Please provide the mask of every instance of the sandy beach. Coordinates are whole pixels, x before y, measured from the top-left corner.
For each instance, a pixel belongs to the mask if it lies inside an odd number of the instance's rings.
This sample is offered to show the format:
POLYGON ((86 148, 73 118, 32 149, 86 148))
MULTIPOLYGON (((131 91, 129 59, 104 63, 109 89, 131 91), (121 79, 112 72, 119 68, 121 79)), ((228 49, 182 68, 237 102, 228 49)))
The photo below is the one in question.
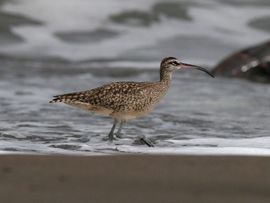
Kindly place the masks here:
POLYGON ((159 155, 152 156, 148 155, 92 156, 65 156, 19 155, 0 155, 0 202, 11 203, 15 202, 26 203, 33 202, 37 203, 42 202, 55 202, 59 203, 84 202, 92 202, 96 203, 103 202, 151 202, 155 203, 174 202, 194 202, 207 203, 211 202, 220 203, 227 202, 234 203, 243 202, 248 203, 261 202, 270 202, 270 157, 226 156, 181 156, 159 155))

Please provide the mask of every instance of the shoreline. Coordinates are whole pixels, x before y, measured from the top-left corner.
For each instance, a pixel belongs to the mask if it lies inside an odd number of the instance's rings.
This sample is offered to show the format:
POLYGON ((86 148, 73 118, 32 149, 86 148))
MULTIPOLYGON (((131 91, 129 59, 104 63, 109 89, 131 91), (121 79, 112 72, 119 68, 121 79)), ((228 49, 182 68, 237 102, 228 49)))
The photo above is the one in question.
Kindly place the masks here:
POLYGON ((166 202, 198 202, 203 203, 216 202, 221 203, 230 202, 243 202, 247 203, 260 202, 270 202, 270 157, 248 156, 209 156, 201 155, 199 156, 189 155, 105 155, 91 156, 35 155, 0 155, 0 202, 18 202, 22 203, 31 202, 92 202, 96 203, 103 202, 153 202, 157 203, 166 202))

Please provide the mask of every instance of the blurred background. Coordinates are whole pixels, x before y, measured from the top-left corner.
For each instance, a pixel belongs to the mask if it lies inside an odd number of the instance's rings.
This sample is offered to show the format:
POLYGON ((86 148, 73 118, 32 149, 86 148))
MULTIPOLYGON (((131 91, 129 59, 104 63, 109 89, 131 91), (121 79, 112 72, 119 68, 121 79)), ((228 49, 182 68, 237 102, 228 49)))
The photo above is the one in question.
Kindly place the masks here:
POLYGON ((94 60, 117 60, 140 61, 159 61, 163 56, 172 55, 190 61, 212 65, 234 50, 268 40, 270 28, 269 21, 269 10, 270 2, 266 0, 232 0, 228 1, 216 0, 169 1, 151 0, 147 1, 115 0, 88 0, 60 0, 56 2, 52 0, 19 0, 1 0, 1 30, 0 39, 2 55, 24 58, 37 59, 54 59, 71 61, 94 60))
POLYGON ((166 56, 174 56, 185 62, 204 66, 210 69, 227 56, 240 49, 270 40, 270 2, 266 0, 195 0, 187 1, 135 0, 57 0, 0 0, 0 148, 1 152, 70 153, 114 153, 118 151, 172 153, 211 153, 270 154, 270 114, 269 107, 270 91, 268 85, 236 79, 222 78, 212 79, 197 71, 175 73, 172 87, 164 101, 147 117, 130 122, 124 129, 125 137, 111 145, 103 141, 111 126, 111 120, 107 118, 92 116, 85 112, 62 105, 47 104, 53 95, 93 88, 102 84, 121 80, 142 81, 159 80, 158 70, 161 59, 166 56), (157 147, 150 150, 133 142, 139 135, 145 135, 156 142, 157 147))

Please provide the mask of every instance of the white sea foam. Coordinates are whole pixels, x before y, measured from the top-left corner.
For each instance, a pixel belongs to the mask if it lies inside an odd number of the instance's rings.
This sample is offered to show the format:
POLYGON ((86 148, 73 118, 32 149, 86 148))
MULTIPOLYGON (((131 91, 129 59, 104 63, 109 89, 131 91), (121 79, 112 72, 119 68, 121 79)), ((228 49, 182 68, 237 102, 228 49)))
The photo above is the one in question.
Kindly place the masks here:
POLYGON ((127 152, 132 153, 139 153, 162 154, 184 154, 207 155, 253 155, 258 156, 256 155, 270 156, 270 137, 258 137, 256 138, 235 139, 221 138, 200 138, 184 140, 165 140, 169 143, 165 146, 161 146, 157 145, 156 147, 152 148, 147 147, 121 146, 117 147, 119 151, 127 152))
MULTIPOLYGON (((168 140, 169 144, 160 147, 158 143, 154 148, 150 148, 147 146, 138 146, 130 145, 130 139, 122 139, 120 144, 116 142, 116 145, 105 142, 93 142, 86 144, 81 144, 69 142, 62 145, 69 145, 76 144, 81 148, 78 150, 62 149, 58 147, 55 148, 45 144, 39 143, 16 141, 1 141, 0 148, 5 150, 0 151, 0 154, 61 154, 84 155, 91 155, 123 153, 162 154, 197 155, 225 155, 266 156, 270 156, 270 149, 268 145, 270 138, 253 138, 248 141, 248 139, 242 139, 237 140, 209 138, 211 139, 195 139, 184 141, 168 140), (216 144, 219 146, 205 146, 208 145, 214 145, 216 144)), ((60 146, 62 144, 57 142, 56 146, 60 146)))
POLYGON ((270 149, 257 148, 249 147, 220 147, 216 148, 206 147, 181 147, 177 148, 173 147, 171 148, 167 147, 159 148, 140 147, 142 148, 126 146, 122 146, 118 148, 119 151, 131 153, 139 153, 160 154, 166 154, 197 155, 234 155, 255 156, 270 156, 270 149))

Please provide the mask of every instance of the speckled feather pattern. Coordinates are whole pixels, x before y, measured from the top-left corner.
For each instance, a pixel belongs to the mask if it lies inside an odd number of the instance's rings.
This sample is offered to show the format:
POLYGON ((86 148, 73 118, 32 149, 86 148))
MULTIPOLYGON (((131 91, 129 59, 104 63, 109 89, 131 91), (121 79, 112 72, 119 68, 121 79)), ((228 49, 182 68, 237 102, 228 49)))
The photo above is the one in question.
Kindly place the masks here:
POLYGON ((99 87, 90 90, 60 95, 55 96, 55 98, 50 102, 62 102, 71 105, 81 107, 90 111, 98 111, 101 107, 112 111, 110 113, 112 117, 114 113, 118 113, 147 112, 153 108, 155 104, 159 102, 166 92, 167 86, 159 82, 153 82, 149 83, 145 82, 115 82, 99 87))
POLYGON ((160 101, 167 91, 170 85, 172 71, 167 66, 176 58, 170 57, 164 59, 161 63, 160 74, 161 80, 156 82, 116 82, 112 83, 86 91, 77 92, 54 96, 55 98, 49 103, 61 102, 87 110, 95 113, 113 117, 119 120, 127 120, 143 116, 150 112, 156 104, 160 101))

